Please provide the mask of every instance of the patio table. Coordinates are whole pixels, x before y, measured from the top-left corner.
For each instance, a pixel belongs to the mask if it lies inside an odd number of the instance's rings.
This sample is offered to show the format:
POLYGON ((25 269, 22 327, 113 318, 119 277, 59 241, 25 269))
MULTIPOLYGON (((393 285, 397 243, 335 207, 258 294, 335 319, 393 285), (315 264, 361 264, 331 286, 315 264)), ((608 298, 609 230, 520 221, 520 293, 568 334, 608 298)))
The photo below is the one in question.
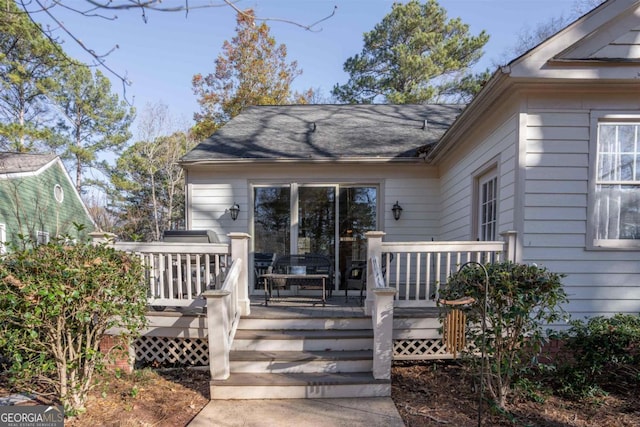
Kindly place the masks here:
POLYGON ((268 273, 260 276, 263 281, 265 293, 265 306, 267 306, 273 290, 273 287, 276 287, 279 295, 279 288, 283 288, 287 286, 298 285, 298 289, 322 289, 322 303, 324 308, 326 301, 326 282, 330 275, 322 274, 290 274, 268 273))

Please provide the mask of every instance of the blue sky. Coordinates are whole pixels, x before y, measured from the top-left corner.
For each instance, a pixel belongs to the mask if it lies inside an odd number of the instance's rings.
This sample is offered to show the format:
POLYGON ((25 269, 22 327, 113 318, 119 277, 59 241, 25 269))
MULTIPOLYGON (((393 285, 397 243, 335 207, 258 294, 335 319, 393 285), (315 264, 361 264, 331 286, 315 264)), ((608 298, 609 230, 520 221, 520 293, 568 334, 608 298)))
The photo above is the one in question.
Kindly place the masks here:
MULTIPOLYGON (((186 17, 184 13, 163 13, 152 11, 147 13, 147 24, 143 20, 140 12, 135 10, 108 12, 109 16, 117 15, 118 19, 111 21, 98 18, 88 18, 60 11, 58 15, 70 31, 98 53, 104 53, 119 45, 106 59, 111 68, 129 77, 133 84, 126 89, 127 97, 140 112, 147 103, 162 102, 169 106, 172 115, 191 124, 193 113, 199 108, 191 89, 191 77, 197 73, 206 74, 214 70, 214 62, 220 51, 223 41, 234 37, 235 11, 227 6, 192 10, 186 17)), ((334 84, 347 82, 347 76, 341 69, 346 58, 362 51, 362 33, 372 29, 391 9, 392 0, 242 0, 235 4, 241 8, 254 8, 258 17, 287 19, 303 24, 312 23, 330 14, 337 4, 335 16, 319 25, 316 32, 306 31, 294 25, 273 21, 267 22, 276 41, 288 45, 288 60, 296 60, 304 73, 294 81, 294 89, 303 90, 311 87, 328 96, 334 84)), ((459 17, 470 26, 473 35, 485 30, 492 36, 485 49, 485 55, 476 68, 480 70, 489 67, 513 44, 517 34, 525 27, 532 27, 551 18, 570 14, 576 0, 440 0, 440 4, 447 10, 450 18, 459 17)), ((88 57, 66 36, 61 34, 67 52, 78 59, 87 61, 88 57)), ((189 5, 220 3, 212 0, 190 0, 189 5)), ((115 91, 122 95, 122 85, 111 76, 115 91)), ((184 0, 167 0, 164 5, 184 4, 184 0)))

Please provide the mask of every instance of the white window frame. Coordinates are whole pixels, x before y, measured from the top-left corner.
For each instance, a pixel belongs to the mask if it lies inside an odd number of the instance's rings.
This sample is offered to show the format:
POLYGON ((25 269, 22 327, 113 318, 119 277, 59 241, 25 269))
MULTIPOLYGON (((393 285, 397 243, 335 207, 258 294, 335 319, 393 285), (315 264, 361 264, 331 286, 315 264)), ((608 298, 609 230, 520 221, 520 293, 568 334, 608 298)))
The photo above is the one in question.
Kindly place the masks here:
POLYGON ((48 244, 50 240, 50 236, 49 232, 45 231, 37 231, 36 234, 36 241, 37 245, 44 245, 48 244))
POLYGON ((5 254, 7 253, 6 242, 6 226, 4 223, 0 223, 0 255, 5 254))
POLYGON ((596 194, 598 185, 610 183, 612 184, 637 185, 640 192, 640 181, 598 181, 599 141, 599 135, 600 125, 632 124, 640 126, 640 112, 633 114, 627 112, 605 111, 596 110, 591 112, 590 135, 589 149, 590 157, 589 172, 588 201, 587 249, 591 249, 640 250, 640 239, 598 239, 597 235, 598 213, 596 207, 597 199, 596 194))
POLYGON ((478 241, 494 241, 499 238, 497 229, 498 223, 499 186, 498 171, 497 165, 492 161, 490 166, 482 168, 478 173, 474 174, 473 219, 473 227, 472 234, 478 241), (486 199, 486 195, 484 191, 487 185, 492 186, 491 200, 486 199), (485 213, 488 208, 492 211, 488 213, 493 217, 487 222, 485 213), (491 235, 487 235, 487 225, 493 224, 491 235))

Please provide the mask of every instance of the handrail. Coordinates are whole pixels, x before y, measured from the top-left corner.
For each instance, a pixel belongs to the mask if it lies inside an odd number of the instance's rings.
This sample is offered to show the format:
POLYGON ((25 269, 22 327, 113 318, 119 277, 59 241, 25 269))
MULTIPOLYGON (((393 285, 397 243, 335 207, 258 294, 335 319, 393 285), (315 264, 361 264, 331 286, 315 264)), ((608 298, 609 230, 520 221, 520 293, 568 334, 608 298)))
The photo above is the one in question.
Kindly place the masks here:
POLYGON ((229 354, 241 315, 239 304, 239 282, 243 259, 239 258, 234 260, 221 289, 217 290, 207 290, 203 294, 207 301, 207 320, 210 368, 211 378, 215 380, 220 379, 226 379, 230 376, 229 354))
POLYGON ((382 288, 386 287, 383 273, 378 261, 377 257, 370 257, 369 260, 371 267, 373 271, 374 283, 375 288, 382 288))
POLYGON ((148 304, 153 307, 172 306, 192 306, 203 305, 203 300, 199 298, 204 290, 218 287, 224 279, 226 267, 230 259, 230 248, 229 244, 213 243, 144 242, 116 242, 111 244, 115 249, 137 254, 146 268, 146 278, 148 289, 148 304))
POLYGON ((391 366, 393 358, 393 325, 394 307, 393 298, 398 290, 386 286, 378 260, 376 256, 369 256, 369 265, 374 280, 373 293, 373 302, 371 311, 374 340, 374 354, 372 372, 375 379, 391 379, 391 366))
POLYGON ((229 330, 227 334, 229 338, 229 345, 231 345, 236 332, 240 317, 240 313, 238 299, 238 286, 242 262, 242 259, 235 259, 233 262, 228 272, 224 282, 220 290, 230 292, 228 301, 225 300, 227 317, 227 321, 229 326, 229 330))
POLYGON ((449 275, 456 270, 458 266, 471 261, 480 263, 499 262, 506 257, 507 244, 502 241, 442 241, 438 242, 380 242, 379 249, 384 264, 382 270, 386 272, 384 279, 386 286, 398 289, 396 296, 396 305, 415 306, 436 306, 441 284, 446 282, 449 275))

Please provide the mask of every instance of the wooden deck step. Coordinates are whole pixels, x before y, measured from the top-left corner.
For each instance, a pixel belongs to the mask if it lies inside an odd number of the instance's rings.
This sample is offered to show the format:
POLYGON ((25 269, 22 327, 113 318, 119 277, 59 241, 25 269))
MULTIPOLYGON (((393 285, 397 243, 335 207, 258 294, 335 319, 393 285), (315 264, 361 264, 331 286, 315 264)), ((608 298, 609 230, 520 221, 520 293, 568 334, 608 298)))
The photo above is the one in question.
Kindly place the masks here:
POLYGON ((294 330, 319 330, 342 329, 372 329, 372 323, 371 317, 338 317, 334 318, 328 317, 282 317, 278 318, 268 317, 258 317, 248 316, 241 319, 238 326, 238 330, 246 329, 257 330, 281 330, 285 329, 294 330))
POLYGON ((282 373, 278 374, 234 373, 227 380, 215 381, 210 381, 211 399, 279 399, 302 398, 330 398, 353 397, 372 397, 389 396, 391 391, 391 380, 375 380, 370 372, 355 372, 353 373, 282 373))
POLYGON ((327 330, 246 330, 238 329, 236 333, 231 351, 309 351, 332 350, 367 350, 373 348, 373 333, 371 329, 365 330, 359 329, 327 330))
POLYGON ((357 351, 234 351, 230 353, 230 368, 232 373, 341 373, 356 372, 371 371, 373 364, 373 350, 359 350, 357 351))
POLYGON ((240 329, 236 331, 235 339, 265 339, 286 340, 309 339, 340 338, 348 339, 361 338, 373 338, 373 333, 372 329, 349 329, 333 330, 329 331, 325 330, 295 330, 291 329, 271 330, 258 329, 256 330, 240 329))

